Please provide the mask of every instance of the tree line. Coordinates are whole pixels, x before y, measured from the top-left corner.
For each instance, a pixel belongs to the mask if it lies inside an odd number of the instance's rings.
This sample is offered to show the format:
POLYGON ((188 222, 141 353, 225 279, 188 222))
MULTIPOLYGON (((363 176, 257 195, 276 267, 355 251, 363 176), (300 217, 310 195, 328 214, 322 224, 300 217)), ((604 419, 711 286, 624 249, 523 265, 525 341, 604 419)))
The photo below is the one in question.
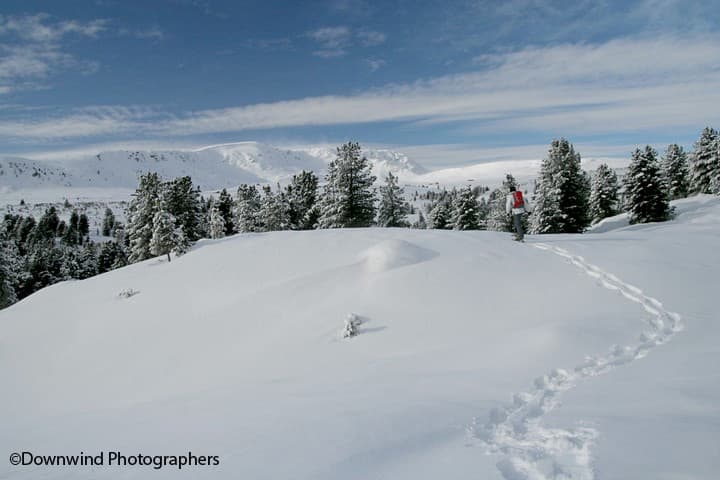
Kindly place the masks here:
MULTIPOLYGON (((286 187, 241 185, 233 196, 225 189, 216 197, 203 198, 189 176, 163 181, 156 172, 142 175, 127 212, 127 226, 117 222, 111 210, 106 210, 101 233, 113 239, 98 244, 90 240, 88 217, 75 211, 68 222, 61 221, 54 207, 49 207, 37 222, 33 216, 6 214, 0 229, 0 309, 48 285, 67 279, 82 279, 152 257, 184 254, 192 243, 202 238, 220 238, 238 233, 325 228, 404 227, 439 229, 512 231, 511 221, 505 210, 506 195, 519 183, 508 173, 501 186, 493 190, 477 186, 428 193, 424 198, 430 200, 412 224, 407 220, 412 209, 396 176, 389 172, 382 186, 374 187, 376 179, 358 143, 350 142, 337 148, 337 157, 329 164, 323 187, 313 172, 304 171, 294 176, 286 187)), ((523 220, 530 233, 581 233, 591 224, 624 211, 628 212, 630 223, 665 221, 672 215, 669 201, 697 193, 720 193, 720 134, 707 126, 689 154, 676 144, 669 145, 661 159, 651 146, 635 150, 623 181, 607 164, 600 165, 592 177, 581 168, 581 156, 567 139, 552 141, 533 188, 534 208, 530 217, 523 220)))

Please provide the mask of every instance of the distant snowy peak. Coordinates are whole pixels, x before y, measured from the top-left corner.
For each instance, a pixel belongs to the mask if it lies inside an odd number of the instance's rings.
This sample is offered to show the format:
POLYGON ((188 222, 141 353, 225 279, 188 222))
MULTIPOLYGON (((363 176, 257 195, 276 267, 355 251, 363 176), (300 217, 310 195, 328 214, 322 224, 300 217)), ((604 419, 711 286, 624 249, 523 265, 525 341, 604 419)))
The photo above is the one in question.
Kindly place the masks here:
MULTIPOLYGON (((132 189, 136 187, 139 175, 148 172, 157 172, 162 178, 172 178, 188 175, 204 190, 233 188, 243 183, 285 183, 302 170, 312 171, 322 178, 327 170, 328 163, 336 158, 336 148, 321 147, 286 149, 256 142, 240 142, 227 144, 215 145, 193 150, 159 150, 155 151, 133 150, 105 151, 92 156, 73 160, 64 164, 19 158, 0 158, 0 184, 3 190, 11 190, 53 187, 59 188, 88 187, 132 189)), ((381 182, 390 170, 404 181, 409 181, 426 171, 403 154, 392 150, 365 150, 365 154, 373 166, 373 172, 381 182)))
POLYGON ((326 163, 324 159, 312 156, 306 152, 300 151, 283 149, 256 142, 242 142, 231 144, 217 145, 197 150, 198 153, 219 155, 228 164, 239 169, 246 171, 267 182, 283 182, 288 180, 294 175, 303 170, 313 171, 318 174, 322 174, 326 168, 326 163))
MULTIPOLYGON (((374 174, 381 180, 390 172, 398 176, 403 180, 409 180, 415 176, 424 174, 428 171, 423 167, 409 159, 405 154, 397 151, 386 149, 363 149, 362 153, 370 162, 372 166, 374 174)), ((324 146, 322 147, 309 147, 295 150, 323 160, 325 164, 335 160, 337 156, 337 148, 324 146)))
POLYGON ((73 182, 73 177, 71 172, 67 171, 64 167, 50 162, 46 162, 16 157, 0 157, 0 190, 5 190, 23 188, 36 188, 48 186, 70 186, 73 182))

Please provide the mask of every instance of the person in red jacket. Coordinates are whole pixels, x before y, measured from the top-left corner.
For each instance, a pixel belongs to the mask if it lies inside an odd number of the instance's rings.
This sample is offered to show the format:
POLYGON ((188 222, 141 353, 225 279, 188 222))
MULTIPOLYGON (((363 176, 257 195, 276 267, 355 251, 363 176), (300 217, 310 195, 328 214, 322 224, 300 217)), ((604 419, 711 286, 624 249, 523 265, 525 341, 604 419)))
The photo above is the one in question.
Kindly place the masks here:
POLYGON ((530 206, 524 197, 521 191, 517 190, 514 186, 510 186, 510 191, 506 198, 506 211, 508 214, 512 214, 515 231, 515 239, 519 241, 524 241, 524 233, 522 223, 522 215, 531 211, 530 206))

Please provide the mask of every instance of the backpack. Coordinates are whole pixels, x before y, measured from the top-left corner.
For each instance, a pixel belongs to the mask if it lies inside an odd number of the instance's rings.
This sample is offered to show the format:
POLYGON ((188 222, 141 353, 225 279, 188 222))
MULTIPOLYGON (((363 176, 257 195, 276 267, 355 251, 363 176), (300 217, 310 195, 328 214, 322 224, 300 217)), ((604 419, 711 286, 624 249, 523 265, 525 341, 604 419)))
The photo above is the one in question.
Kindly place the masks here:
POLYGON ((514 191, 513 193, 512 191, 513 199, 512 208, 523 208, 524 206, 524 201, 523 196, 521 191, 514 191))

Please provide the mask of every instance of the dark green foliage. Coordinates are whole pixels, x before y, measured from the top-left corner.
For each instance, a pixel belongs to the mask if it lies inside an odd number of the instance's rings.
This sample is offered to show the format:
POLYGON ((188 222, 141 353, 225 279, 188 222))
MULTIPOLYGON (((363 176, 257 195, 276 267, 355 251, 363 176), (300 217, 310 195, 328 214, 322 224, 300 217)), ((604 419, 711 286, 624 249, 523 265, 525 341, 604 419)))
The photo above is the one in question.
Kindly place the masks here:
POLYGON ((112 236, 115 227, 116 221, 114 214, 110 208, 106 208, 103 221, 102 228, 101 232, 103 236, 108 237, 112 236))
POLYGON ((410 206, 405 199, 403 188, 399 187, 398 182, 398 178, 389 171, 385 185, 380 187, 380 198, 377 224, 382 227, 408 227, 407 215, 409 214, 410 206))
POLYGON ((452 222, 452 202, 456 193, 455 190, 451 193, 444 190, 427 206, 427 228, 432 229, 451 229, 453 225, 452 222))
POLYGON ((699 138, 694 145, 694 151, 691 158, 691 188, 694 193, 720 193, 720 135, 717 131, 710 127, 706 127, 702 132, 699 138))
POLYGON ((199 189, 194 187, 190 176, 183 176, 170 181, 164 184, 162 190, 163 200, 167 206, 167 211, 175 217, 177 226, 181 228, 185 237, 190 241, 195 241, 201 238, 203 233, 200 229, 201 217, 201 210, 199 189))
POLYGON ((619 186, 616 173, 606 164, 601 164, 596 171, 592 185, 590 200, 590 214, 593 222, 598 222, 604 218, 616 215, 618 212, 618 194, 619 186))
POLYGON ((127 264, 127 259, 123 248, 117 241, 103 242, 98 253, 97 266, 98 273, 104 273, 127 264))
POLYGON ((299 174, 293 175, 291 183, 285 188, 285 195, 287 200, 288 210, 287 215, 290 229, 295 230, 307 230, 315 228, 319 217, 319 208, 317 204, 318 182, 318 178, 313 172, 303 171, 299 174))
POLYGON ((531 229, 531 233, 580 233, 590 224, 589 208, 590 182, 589 176, 582 171, 580 154, 575 152, 571 143, 565 139, 553 140, 547 156, 542 163, 539 182, 537 189, 531 229))
POLYGON ((156 212, 156 207, 161 191, 161 182, 157 173, 148 173, 141 176, 139 185, 128 208, 128 218, 127 233, 129 240, 129 261, 133 263, 153 257, 150 251, 150 243, 153 233, 153 219, 156 212))
POLYGON ((650 146, 646 146, 645 150, 636 149, 634 153, 626 175, 624 181, 631 224, 666 221, 669 217, 670 212, 666 188, 655 151, 650 146))
POLYGON ((252 232, 261 231, 263 227, 260 217, 260 206, 261 200, 260 195, 255 185, 244 185, 239 186, 237 193, 237 199, 235 207, 235 223, 239 232, 252 232))
POLYGON ((452 228, 456 230, 478 230, 480 227, 479 220, 479 206, 475 192, 468 186, 458 192, 452 204, 452 228))
POLYGON ((688 197, 690 189, 690 180, 687 156, 682 147, 676 144, 670 144, 667 148, 661 164, 662 171, 665 183, 668 189, 668 195, 670 200, 688 197))
POLYGON ((238 232, 235 224, 234 213, 234 202, 232 197, 225 188, 220 193, 218 199, 214 203, 218 211, 218 213, 224 221, 224 235, 232 235, 238 232))
POLYGON ((329 164, 321 205, 319 224, 320 228, 337 228, 368 227, 372 225, 375 217, 375 193, 373 187, 376 177, 371 174, 371 166, 367 158, 361 155, 361 149, 358 143, 349 142, 337 148, 337 158, 329 164))

